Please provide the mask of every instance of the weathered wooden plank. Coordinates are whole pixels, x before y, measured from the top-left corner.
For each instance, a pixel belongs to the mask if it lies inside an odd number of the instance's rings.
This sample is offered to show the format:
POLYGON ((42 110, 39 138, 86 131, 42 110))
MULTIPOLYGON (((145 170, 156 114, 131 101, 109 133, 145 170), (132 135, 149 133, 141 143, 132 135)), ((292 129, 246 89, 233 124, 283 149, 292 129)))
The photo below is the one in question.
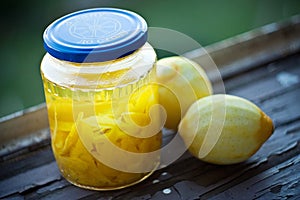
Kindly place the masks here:
POLYGON ((262 79, 258 79, 258 80, 254 78, 252 84, 249 84, 243 87, 243 86, 240 87, 232 90, 228 90, 230 91, 229 93, 239 96, 244 97, 250 100, 257 100, 268 99, 269 95, 285 92, 289 87, 298 88, 300 84, 300 65, 299 63, 297 70, 289 70, 293 72, 290 72, 282 71, 275 74, 269 74, 271 75, 267 77, 269 78, 262 79), (291 80, 291 81, 288 85, 284 85, 279 82, 279 80, 281 76, 285 76, 291 80))
POLYGON ((242 73, 237 76, 235 76, 225 79, 226 83, 226 90, 227 90, 250 99, 257 98, 261 98, 261 95, 268 93, 273 93, 277 91, 284 90, 288 87, 296 84, 300 82, 300 58, 299 53, 291 56, 287 59, 283 59, 269 64, 265 66, 242 73), (263 86, 265 90, 260 94, 253 85, 258 84, 263 86), (262 83, 256 83, 260 81, 262 83))
POLYGON ((51 199, 79 199, 84 197, 94 192, 94 191, 82 189, 77 187, 69 186, 66 187, 58 190, 56 190, 55 194, 54 192, 42 197, 39 198, 44 200, 51 199), (68 192, 65 191, 67 190, 68 192))
POLYGON ((29 170, 25 172, 1 181, 0 184, 0 198, 16 193, 21 193, 31 189, 35 187, 45 185, 51 182, 61 179, 61 176, 55 162, 53 162, 48 164, 40 166, 40 167, 29 170))
MULTIPOLYGON (((264 145, 260 150, 260 151, 247 161, 254 164, 252 166, 246 167, 243 170, 237 171, 235 175, 228 176, 227 178, 219 180, 213 185, 211 186, 211 190, 208 189, 205 193, 201 194, 201 197, 206 198, 214 196, 225 191, 231 187, 236 185, 270 168, 282 163, 289 159, 294 157, 296 155, 300 154, 300 143, 298 138, 296 142, 284 142, 288 140, 281 134, 276 134, 279 139, 273 138, 264 145), (279 146, 282 145, 282 147, 279 146)), ((277 133, 283 133, 284 127, 277 133)))
POLYGON ((23 196, 19 194, 16 194, 5 198, 5 200, 24 200, 24 197, 23 196))
POLYGON ((300 192, 300 155, 296 155, 296 156, 287 161, 282 163, 263 172, 235 186, 216 196, 211 198, 212 200, 235 199, 283 199, 295 199, 299 198, 300 192))
POLYGON ((35 168, 54 161, 54 159, 53 154, 51 150, 51 147, 48 142, 48 145, 35 150, 29 153, 25 153, 20 156, 16 158, 12 158, 12 159, 5 162, 0 163, 0 180, 3 180, 22 173, 35 168))
POLYGON ((11 115, 0 119, 0 131, 1 135, 0 146, 0 156, 7 153, 10 149, 16 149, 18 148, 13 146, 18 146, 22 147, 28 145, 25 140, 29 133, 34 134, 30 139, 34 141, 28 141, 28 143, 36 141, 33 140, 39 140, 39 138, 44 139, 42 130, 48 127, 47 110, 46 112, 45 104, 42 104, 35 107, 19 112, 15 113, 11 115))
POLYGON ((194 60, 207 70, 211 80, 215 80, 219 78, 214 67, 211 67, 211 59, 207 58, 208 53, 215 63, 215 64, 221 72, 223 78, 232 77, 232 76, 265 64, 292 54, 299 51, 300 45, 300 17, 299 15, 283 22, 270 24, 252 31, 234 37, 229 40, 225 40, 211 45, 201 49, 201 48, 187 53, 184 55, 194 60))
POLYGON ((275 122, 276 126, 278 126, 281 124, 288 123, 291 121, 296 120, 300 118, 300 106, 299 102, 300 96, 300 87, 298 87, 293 90, 279 96, 277 98, 266 100, 263 102, 261 104, 262 109, 268 113, 270 113, 271 116, 275 122))

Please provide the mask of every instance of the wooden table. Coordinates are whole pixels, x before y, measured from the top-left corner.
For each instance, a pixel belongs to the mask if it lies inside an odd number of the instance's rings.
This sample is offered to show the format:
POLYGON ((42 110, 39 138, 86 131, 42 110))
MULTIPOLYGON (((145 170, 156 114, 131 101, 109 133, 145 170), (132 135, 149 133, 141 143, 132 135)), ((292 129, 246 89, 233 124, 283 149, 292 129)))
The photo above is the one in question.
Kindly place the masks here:
MULTIPOLYGON (((245 97, 258 105, 274 120, 276 128, 274 133, 271 137, 255 155, 245 162, 239 164, 224 166, 213 165, 202 162, 193 157, 187 152, 175 162, 170 165, 155 172, 152 176, 141 183, 131 187, 115 191, 101 192, 86 190, 73 186, 62 178, 57 167, 51 150, 46 111, 44 104, 14 114, 1 119, 0 130, 0 198, 9 199, 142 199, 240 199, 300 199, 300 67, 300 18, 297 16, 281 23, 272 24, 224 41, 211 45, 205 48, 210 54, 219 68, 224 82, 227 93, 245 97)), ((185 55, 204 66, 207 60, 203 50, 199 49, 188 53, 185 55)), ((208 74, 214 85, 215 93, 221 92, 222 82, 215 77, 216 71, 208 69, 208 74)), ((165 134, 165 141, 170 135, 165 134)))

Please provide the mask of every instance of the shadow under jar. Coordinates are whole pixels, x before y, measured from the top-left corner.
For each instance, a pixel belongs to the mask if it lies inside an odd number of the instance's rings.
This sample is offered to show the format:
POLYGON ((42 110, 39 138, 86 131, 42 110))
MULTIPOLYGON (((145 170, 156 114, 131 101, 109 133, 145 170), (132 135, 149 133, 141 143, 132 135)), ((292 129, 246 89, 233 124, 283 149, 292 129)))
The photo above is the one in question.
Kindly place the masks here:
POLYGON ((148 177, 157 167, 160 161, 160 150, 162 141, 160 111, 158 104, 158 89, 155 83, 155 69, 156 55, 154 49, 147 42, 147 25, 143 18, 130 11, 112 8, 99 8, 79 11, 65 16, 55 21, 47 27, 44 33, 44 46, 47 52, 41 61, 41 74, 43 81, 50 127, 52 148, 61 173, 69 182, 80 187, 97 190, 110 190, 123 188, 139 182, 148 177))

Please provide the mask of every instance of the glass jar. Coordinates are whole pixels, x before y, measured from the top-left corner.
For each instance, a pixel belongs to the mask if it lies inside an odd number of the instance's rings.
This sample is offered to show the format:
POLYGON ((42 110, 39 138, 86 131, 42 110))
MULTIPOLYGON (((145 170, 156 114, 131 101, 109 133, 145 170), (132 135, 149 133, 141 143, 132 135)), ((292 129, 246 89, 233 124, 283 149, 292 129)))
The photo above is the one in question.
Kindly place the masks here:
POLYGON ((142 181, 154 171, 159 164, 162 139, 160 116, 160 110, 158 106, 158 93, 155 81, 155 69, 156 55, 154 49, 147 42, 147 23, 138 15, 129 11, 111 8, 99 8, 75 12, 58 19, 48 26, 44 33, 44 46, 47 51, 41 63, 41 74, 44 86, 51 136, 51 141, 53 152, 62 175, 70 182, 80 187, 97 190, 109 190, 123 188, 142 181))

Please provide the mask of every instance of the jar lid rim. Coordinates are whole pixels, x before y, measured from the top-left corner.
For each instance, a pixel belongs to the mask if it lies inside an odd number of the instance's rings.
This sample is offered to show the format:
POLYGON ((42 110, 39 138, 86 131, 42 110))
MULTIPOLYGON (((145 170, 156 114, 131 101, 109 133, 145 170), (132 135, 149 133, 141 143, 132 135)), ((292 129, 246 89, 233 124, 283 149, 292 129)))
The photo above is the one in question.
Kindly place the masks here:
POLYGON ((146 43, 147 39, 147 23, 141 16, 131 11, 114 8, 94 8, 71 13, 58 19, 49 25, 44 32, 43 37, 44 43, 44 47, 49 54, 59 59, 74 62, 102 62, 116 59, 127 55, 138 49, 146 43))

